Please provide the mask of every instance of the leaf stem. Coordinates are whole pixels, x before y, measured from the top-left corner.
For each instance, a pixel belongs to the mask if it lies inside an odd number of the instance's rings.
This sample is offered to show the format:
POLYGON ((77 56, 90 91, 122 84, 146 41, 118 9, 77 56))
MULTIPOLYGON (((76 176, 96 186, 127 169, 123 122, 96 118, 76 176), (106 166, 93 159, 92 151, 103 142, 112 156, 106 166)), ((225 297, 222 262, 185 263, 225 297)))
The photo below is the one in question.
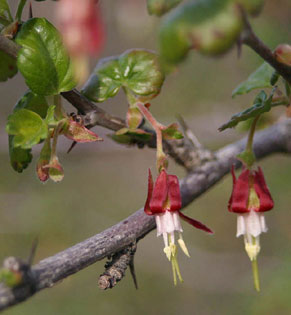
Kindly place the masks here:
POLYGON ((21 21, 21 20, 23 9, 25 5, 27 0, 20 0, 18 6, 17 11, 15 16, 15 20, 20 21, 21 21))
POLYGON ((250 152, 248 153, 253 153, 253 142, 256 126, 257 123, 260 117, 260 115, 257 115, 254 119, 252 123, 249 131, 247 143, 245 151, 250 152))

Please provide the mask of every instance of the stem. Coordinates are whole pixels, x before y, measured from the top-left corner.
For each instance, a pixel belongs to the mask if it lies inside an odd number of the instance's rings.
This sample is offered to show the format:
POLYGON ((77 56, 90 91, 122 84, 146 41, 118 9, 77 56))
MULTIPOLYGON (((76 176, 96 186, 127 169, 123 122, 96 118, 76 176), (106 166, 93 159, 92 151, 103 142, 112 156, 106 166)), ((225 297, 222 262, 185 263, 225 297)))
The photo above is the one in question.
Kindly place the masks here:
MULTIPOLYGON (((158 122, 156 120, 148 110, 142 103, 139 102, 135 104, 139 109, 143 115, 152 126, 154 128, 156 135, 157 158, 158 161, 165 158, 166 157, 164 152, 163 151, 162 132, 162 130, 163 126, 158 122)), ((159 171, 159 166, 158 169, 159 171)))
POLYGON ((15 18, 16 20, 21 21, 21 20, 23 9, 26 3, 26 0, 20 0, 18 6, 18 7, 15 18))
POLYGON ((259 278, 258 265, 256 257, 252 262, 253 277, 254 281, 254 286, 257 292, 260 292, 260 285, 259 278))
POLYGON ((253 153, 253 142, 255 131, 256 125, 260 117, 260 115, 259 115, 255 117, 253 121, 249 131, 247 143, 245 151, 250 152, 248 153, 253 153))
POLYGON ((51 158, 52 160, 55 156, 56 158, 56 152, 58 137, 61 130, 63 126, 64 121, 60 121, 58 125, 57 126, 54 131, 53 138, 51 154, 51 158))

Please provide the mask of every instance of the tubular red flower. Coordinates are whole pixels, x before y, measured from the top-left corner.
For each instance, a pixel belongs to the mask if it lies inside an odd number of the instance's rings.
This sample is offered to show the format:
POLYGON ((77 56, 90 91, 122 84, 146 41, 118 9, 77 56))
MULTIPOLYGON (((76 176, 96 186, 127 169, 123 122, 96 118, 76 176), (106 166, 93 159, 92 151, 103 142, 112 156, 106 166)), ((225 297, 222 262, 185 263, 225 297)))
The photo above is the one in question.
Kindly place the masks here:
POLYGON ((166 171, 162 170, 156 180, 155 185, 153 185, 153 181, 151 172, 149 169, 148 184, 148 193, 146 202, 144 208, 145 213, 149 215, 162 215, 167 212, 176 213, 184 220, 196 228, 200 229, 209 233, 213 233, 209 228, 200 222, 186 216, 180 212, 182 205, 182 201, 180 192, 179 181, 176 175, 168 175, 166 171))
POLYGON ((251 171, 247 169, 244 169, 239 177, 236 179, 234 171, 234 167, 232 167, 233 185, 233 189, 228 205, 228 209, 230 212, 241 213, 245 213, 250 212, 251 208, 248 205, 250 193, 250 189, 253 188, 255 191, 259 200, 259 207, 255 207, 253 210, 257 212, 262 212, 267 211, 272 209, 274 205, 271 195, 266 184, 262 170, 258 167, 258 171, 251 171))

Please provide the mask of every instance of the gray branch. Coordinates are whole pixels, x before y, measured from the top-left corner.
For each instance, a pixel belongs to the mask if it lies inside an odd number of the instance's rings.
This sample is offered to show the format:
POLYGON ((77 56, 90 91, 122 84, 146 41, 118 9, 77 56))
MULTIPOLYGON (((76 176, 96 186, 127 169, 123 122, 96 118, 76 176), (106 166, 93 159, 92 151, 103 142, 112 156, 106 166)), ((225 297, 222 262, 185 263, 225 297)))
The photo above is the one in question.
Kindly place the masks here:
MULTIPOLYGON (((139 240, 155 228, 155 222, 153 217, 146 215, 142 208, 124 220, 102 232, 55 255, 47 258, 32 266, 30 272, 30 281, 22 286, 12 289, 0 283, 0 310, 1 310, 18 303, 28 298, 40 290, 51 287, 70 275, 75 273, 104 258, 112 255, 120 251, 132 243, 139 240)), ((236 167, 240 166, 235 156, 243 150, 246 142, 245 139, 229 145, 219 150, 214 153, 214 160, 205 162, 199 167, 180 181, 182 198, 184 207, 190 203, 196 198, 205 192, 227 174, 234 163, 236 167)), ((286 120, 271 127, 266 130, 256 133, 254 144, 255 154, 259 160, 273 153, 291 153, 291 118, 286 120)))

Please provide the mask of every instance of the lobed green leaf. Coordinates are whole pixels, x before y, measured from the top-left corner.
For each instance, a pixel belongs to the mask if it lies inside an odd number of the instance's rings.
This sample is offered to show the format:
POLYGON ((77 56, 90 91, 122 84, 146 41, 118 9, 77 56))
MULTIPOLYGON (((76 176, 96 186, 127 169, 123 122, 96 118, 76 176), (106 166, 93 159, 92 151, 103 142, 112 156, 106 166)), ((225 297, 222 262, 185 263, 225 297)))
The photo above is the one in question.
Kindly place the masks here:
POLYGON ((23 149, 30 149, 34 145, 40 142, 41 140, 46 138, 48 133, 48 127, 45 121, 36 113, 30 110, 24 109, 19 109, 12 114, 8 116, 8 121, 6 126, 6 130, 9 135, 14 135, 13 143, 14 147, 20 147, 23 149))
POLYGON ((72 89, 77 85, 74 81, 72 64, 68 55, 63 45, 60 34, 54 26, 44 18, 32 18, 22 25, 21 29, 16 38, 16 42, 22 46, 18 54, 17 63, 19 69, 25 79, 26 83, 33 92, 40 95, 55 95, 72 89))
POLYGON ((157 55, 151 51, 133 49, 126 52, 119 56, 105 59, 98 63, 93 73, 82 89, 82 93, 91 100, 97 102, 102 102, 117 94, 121 87, 125 87, 135 94, 141 96, 145 96, 145 99, 150 99, 159 93, 164 80, 164 75, 160 68, 157 55))

